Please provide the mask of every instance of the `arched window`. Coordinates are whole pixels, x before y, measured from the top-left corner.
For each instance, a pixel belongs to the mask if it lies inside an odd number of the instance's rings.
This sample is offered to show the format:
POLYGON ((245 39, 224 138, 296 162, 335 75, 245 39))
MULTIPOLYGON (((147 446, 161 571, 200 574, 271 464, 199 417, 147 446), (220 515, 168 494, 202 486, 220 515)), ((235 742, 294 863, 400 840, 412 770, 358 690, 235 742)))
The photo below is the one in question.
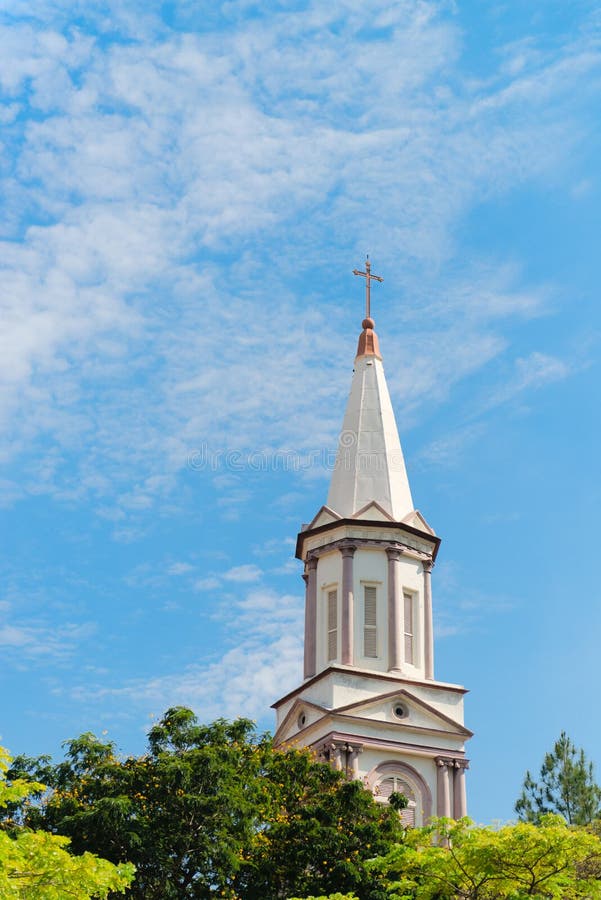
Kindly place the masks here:
POLYGON ((415 794, 407 781, 398 775, 392 774, 383 778, 375 785, 374 792, 375 799, 380 802, 387 802, 392 793, 399 793, 404 795, 408 801, 407 807, 401 811, 401 817, 403 824, 409 827, 414 827, 416 824, 416 810, 417 804, 415 794))
POLYGON ((387 803, 392 793, 401 793, 407 798, 408 802, 406 809, 401 811, 401 817, 404 824, 413 827, 418 827, 427 823, 432 813, 432 796, 428 785, 421 774, 411 766, 399 760, 389 760, 381 763, 372 769, 365 778, 365 786, 371 790, 378 802, 387 803))

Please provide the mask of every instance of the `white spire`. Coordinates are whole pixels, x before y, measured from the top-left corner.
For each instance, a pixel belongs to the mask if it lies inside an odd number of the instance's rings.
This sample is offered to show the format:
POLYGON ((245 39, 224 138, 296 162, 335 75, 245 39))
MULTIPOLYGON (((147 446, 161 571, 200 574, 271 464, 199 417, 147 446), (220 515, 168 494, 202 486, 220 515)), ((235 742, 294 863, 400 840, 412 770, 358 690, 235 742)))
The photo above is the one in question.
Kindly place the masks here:
POLYGON ((367 317, 363 322, 363 331, 360 336, 352 383, 327 501, 327 506, 344 517, 351 517, 372 502, 376 502, 396 521, 400 521, 414 510, 411 494, 397 427, 386 382, 373 320, 367 317))

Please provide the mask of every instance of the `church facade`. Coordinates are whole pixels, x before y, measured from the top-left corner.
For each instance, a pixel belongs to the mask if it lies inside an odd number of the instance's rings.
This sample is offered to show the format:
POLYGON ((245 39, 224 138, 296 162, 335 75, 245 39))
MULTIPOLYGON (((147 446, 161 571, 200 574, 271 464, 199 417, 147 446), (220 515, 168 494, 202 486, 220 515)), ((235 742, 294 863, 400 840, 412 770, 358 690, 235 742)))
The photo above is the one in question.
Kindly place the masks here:
POLYGON ((359 339, 351 387, 327 500, 310 524, 303 526, 297 538, 297 557, 304 562, 305 598, 304 681, 274 704, 277 718, 275 744, 308 747, 352 778, 361 779, 382 803, 395 791, 405 794, 410 804, 402 814, 408 825, 424 825, 433 814, 458 818, 467 814, 465 742, 472 734, 464 725, 463 703, 465 688, 435 679, 431 575, 441 541, 414 506, 369 304, 370 268, 368 261, 365 274, 367 291, 367 313, 359 339))

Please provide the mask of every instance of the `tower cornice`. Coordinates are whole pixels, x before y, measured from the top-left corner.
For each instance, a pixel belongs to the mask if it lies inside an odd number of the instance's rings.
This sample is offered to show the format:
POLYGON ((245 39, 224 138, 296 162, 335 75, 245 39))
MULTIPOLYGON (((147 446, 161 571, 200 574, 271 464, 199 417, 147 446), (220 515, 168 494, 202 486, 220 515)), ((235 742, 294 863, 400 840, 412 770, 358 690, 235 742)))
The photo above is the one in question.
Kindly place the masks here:
MULTIPOLYGON (((338 530, 344 527, 363 530, 372 528, 381 531, 398 531, 405 532, 422 540, 432 547, 431 560, 435 561, 441 542, 440 538, 402 522, 379 520, 370 520, 351 518, 343 518, 302 531, 298 534, 296 546, 296 558, 304 559, 304 547, 307 540, 315 536, 338 530)), ((362 539, 353 537, 346 538, 350 542, 356 542, 362 539)))

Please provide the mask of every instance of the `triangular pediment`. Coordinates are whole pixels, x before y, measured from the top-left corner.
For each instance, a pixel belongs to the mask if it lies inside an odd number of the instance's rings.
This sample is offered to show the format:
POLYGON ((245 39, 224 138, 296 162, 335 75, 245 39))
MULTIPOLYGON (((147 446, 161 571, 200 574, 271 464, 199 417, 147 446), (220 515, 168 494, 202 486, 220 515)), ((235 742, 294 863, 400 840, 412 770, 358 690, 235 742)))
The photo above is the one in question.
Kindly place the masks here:
POLYGON ((320 509, 307 528, 311 529, 337 521, 342 519, 342 516, 329 507, 325 505, 320 508, 320 509))
POLYGON ((284 718, 274 736, 274 744, 277 746, 285 742, 296 735, 305 728, 310 726, 323 717, 328 711, 325 707, 308 700, 301 698, 297 698, 284 718), (302 715, 306 716, 305 722, 300 721, 302 715))
POLYGON ((421 513, 417 510, 414 510, 402 520, 403 523, 433 536, 436 536, 435 532, 427 522, 421 513))
POLYGON ((372 501, 364 506, 353 514, 352 518, 373 521, 394 521, 393 517, 376 501, 372 501))
POLYGON ((371 698, 355 702, 332 710, 332 714, 337 717, 350 717, 374 722, 401 725, 405 728, 420 730, 427 730, 469 737, 473 734, 459 722, 445 714, 410 691, 401 689, 384 693, 371 698), (399 715, 399 710, 403 710, 403 715, 399 715))

